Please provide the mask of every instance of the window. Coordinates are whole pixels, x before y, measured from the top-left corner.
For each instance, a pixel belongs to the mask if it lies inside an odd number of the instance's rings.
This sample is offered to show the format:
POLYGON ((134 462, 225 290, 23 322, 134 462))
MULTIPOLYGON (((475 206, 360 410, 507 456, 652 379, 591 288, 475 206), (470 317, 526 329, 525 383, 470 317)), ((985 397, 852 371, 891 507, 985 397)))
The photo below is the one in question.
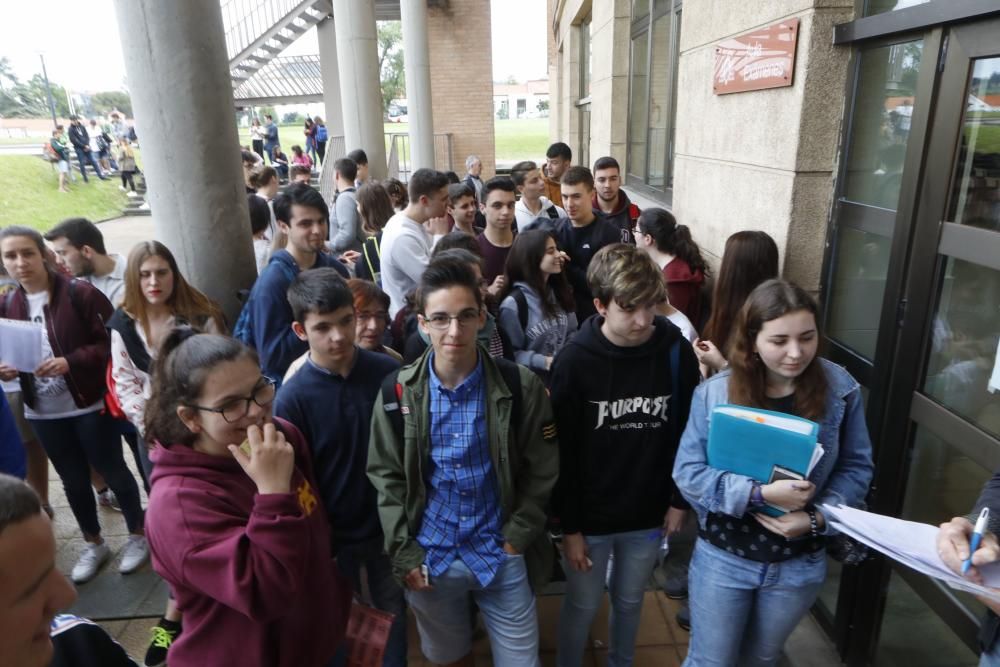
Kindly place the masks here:
POLYGON ((678 56, 682 0, 633 0, 630 54, 630 101, 628 119, 628 153, 626 183, 655 197, 669 202, 672 192, 678 56))
POLYGON ((575 164, 590 165, 591 113, 591 101, 590 97, 592 74, 592 15, 588 15, 579 25, 580 37, 580 50, 579 54, 580 64, 579 88, 576 104, 579 133, 577 140, 578 148, 575 164))

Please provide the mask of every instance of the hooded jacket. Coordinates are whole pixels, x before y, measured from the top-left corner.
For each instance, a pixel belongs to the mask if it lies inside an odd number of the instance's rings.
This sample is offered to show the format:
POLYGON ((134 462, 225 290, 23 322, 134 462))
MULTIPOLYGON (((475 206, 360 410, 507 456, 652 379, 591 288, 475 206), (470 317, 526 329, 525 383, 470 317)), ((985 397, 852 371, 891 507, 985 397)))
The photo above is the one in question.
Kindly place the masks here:
POLYGON ((616 209, 609 213, 604 212, 600 207, 596 190, 592 197, 592 207, 596 216, 611 223, 621 230, 621 242, 634 245, 635 241, 632 234, 641 211, 639 207, 631 202, 625 190, 619 190, 616 209))
MULTIPOLYGON (((511 292, 501 303, 498 319, 500 328, 505 334, 514 352, 514 360, 518 363, 532 369, 544 379, 548 377, 547 358, 555 356, 577 331, 578 325, 575 312, 566 312, 557 304, 556 314, 548 315, 544 312, 541 298, 537 291, 525 282, 514 282, 511 292), (527 308, 527 320, 523 326, 520 318, 517 302, 513 294, 514 289, 523 292, 527 308)), ((554 295, 549 291, 546 297, 556 303, 554 295)))
POLYGON ((598 316, 590 317, 554 361, 550 378, 550 388, 560 443, 560 476, 555 495, 555 508, 564 532, 602 535, 660 527, 669 508, 687 509, 687 504, 676 489, 671 474, 678 445, 686 424, 692 395, 700 377, 694 351, 678 329, 664 317, 656 317, 652 337, 640 346, 622 347, 611 343, 600 330, 605 318, 598 316), (677 373, 670 369, 671 347, 679 344, 677 373), (676 374, 678 387, 671 386, 676 374))
POLYGON ((170 647, 170 667, 237 664, 246 667, 320 667, 327 664, 343 639, 350 606, 350 587, 337 572, 331 553, 327 517, 319 497, 306 445, 300 431, 284 420, 274 420, 294 449, 296 464, 289 493, 259 494, 255 484, 233 457, 207 455, 184 445, 158 446, 150 454, 155 466, 151 481, 153 485, 145 524, 155 570, 169 585, 184 616, 184 631, 170 647))

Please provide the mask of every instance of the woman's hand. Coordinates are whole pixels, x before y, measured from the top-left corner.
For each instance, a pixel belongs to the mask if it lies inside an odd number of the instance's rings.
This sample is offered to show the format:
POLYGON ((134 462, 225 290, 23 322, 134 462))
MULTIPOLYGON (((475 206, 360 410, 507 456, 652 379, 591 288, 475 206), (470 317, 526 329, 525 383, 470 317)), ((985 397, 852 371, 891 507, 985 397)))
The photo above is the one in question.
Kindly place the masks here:
POLYGON ((780 517, 773 517, 760 513, 753 513, 753 517, 766 529, 771 532, 789 539, 800 537, 810 532, 810 522, 808 513, 801 511, 797 511, 787 513, 780 517))
POLYGON ((765 501, 769 504, 777 506, 792 512, 803 509, 810 501, 815 491, 815 484, 805 480, 780 480, 761 487, 761 493, 765 501))
POLYGON ((12 381, 18 377, 18 372, 16 368, 12 366, 8 365, 4 363, 0 363, 0 380, 5 381, 12 381))
POLYGON ((494 298, 498 298, 506 286, 506 277, 502 274, 498 274, 487 290, 494 298))
POLYGON ((588 551, 585 539, 582 533, 563 534, 563 550, 566 560, 573 569, 580 572, 587 572, 591 570, 593 565, 588 556, 588 551))
POLYGON ((246 473, 255 483, 260 494, 290 493, 291 488, 291 479, 294 468, 294 450, 272 423, 266 423, 262 429, 255 425, 247 428, 247 439, 250 450, 249 457, 238 445, 230 444, 228 449, 246 473))
POLYGON ((68 374, 69 370, 69 364, 65 357, 55 357, 43 361, 33 373, 38 377, 56 377, 68 374))
POLYGON ((696 355, 700 363, 716 372, 720 371, 726 367, 728 363, 715 344, 708 340, 696 339, 693 348, 696 355))

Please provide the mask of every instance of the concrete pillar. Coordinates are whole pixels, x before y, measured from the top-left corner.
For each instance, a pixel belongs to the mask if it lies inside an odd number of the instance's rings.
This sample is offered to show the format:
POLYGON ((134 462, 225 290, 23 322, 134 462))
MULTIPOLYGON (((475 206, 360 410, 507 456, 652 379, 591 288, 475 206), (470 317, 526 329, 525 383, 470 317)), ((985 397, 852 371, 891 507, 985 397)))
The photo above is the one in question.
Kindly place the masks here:
POLYGON ((369 159, 369 170, 372 178, 381 179, 387 176, 382 101, 378 58, 377 31, 374 8, 374 0, 334 0, 334 15, 342 99, 345 145, 347 151, 359 148, 364 149, 369 159))
POLYGON ((400 0, 409 126, 410 151, 413 170, 435 167, 434 138, 428 33, 427 0, 400 0))
MULTIPOLYGON (((334 20, 331 16, 320 22, 317 27, 321 73, 323 88, 323 99, 325 107, 325 120, 330 137, 344 135, 344 124, 339 67, 337 53, 337 45, 336 32, 334 20)), ((332 156, 336 159, 341 156, 332 156)))
POLYGON ((239 308, 236 291, 250 286, 256 275, 237 131, 233 115, 234 104, 220 4, 201 0, 114 0, 131 98, 141 131, 143 165, 149 187, 149 200, 154 216, 154 236, 171 249, 186 279, 221 305, 231 323, 235 321, 239 308), (192 147, 197 151, 197 159, 191 159, 192 147))

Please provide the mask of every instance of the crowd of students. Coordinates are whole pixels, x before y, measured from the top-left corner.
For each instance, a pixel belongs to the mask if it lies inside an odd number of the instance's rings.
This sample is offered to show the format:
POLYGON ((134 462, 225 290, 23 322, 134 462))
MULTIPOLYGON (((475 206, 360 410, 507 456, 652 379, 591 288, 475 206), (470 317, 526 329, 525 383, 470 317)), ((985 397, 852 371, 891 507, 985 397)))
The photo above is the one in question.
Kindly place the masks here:
POLYGON ((566 144, 553 144, 545 165, 522 161, 511 174, 477 183, 478 171, 463 182, 435 170, 417 169, 405 187, 369 181, 363 151, 334 161, 338 195, 330 203, 305 182, 279 189, 276 171, 248 163, 250 214, 260 273, 230 331, 217 306, 185 281, 170 250, 154 240, 137 245, 122 264, 108 259, 96 228, 85 220, 59 226, 46 237, 94 260, 72 266, 69 249, 55 258, 37 233, 17 226, 0 230, 0 254, 13 285, 0 302, 0 317, 40 322, 49 355, 33 374, 0 364, 26 447, 27 479, 45 502, 44 455, 55 465, 88 548, 72 575, 82 585, 109 559, 97 521, 90 466, 112 487, 132 534, 119 569, 131 573, 148 557, 171 591, 171 603, 157 628, 146 664, 224 664, 235 654, 247 665, 343 665, 350 647, 344 641, 352 595, 395 616, 383 664, 406 664, 406 608, 413 610, 422 653, 433 663, 470 665, 476 618, 482 619, 496 665, 540 665, 535 593, 559 570, 567 581, 558 627, 556 664, 577 667, 606 587, 611 601, 608 665, 631 665, 645 589, 669 538, 696 520, 698 537, 690 567, 691 641, 685 665, 777 664, 786 638, 813 603, 826 574, 826 545, 835 533, 818 507, 825 502, 862 505, 873 471, 859 385, 842 369, 818 357, 817 303, 802 289, 779 278, 777 245, 764 231, 734 233, 710 289, 711 271, 689 230, 664 209, 640 210, 620 188, 620 167, 610 156, 576 167, 566 144), (707 428, 713 407, 726 403, 776 410, 816 420, 826 453, 808 480, 767 483, 708 465, 707 428), (150 492, 145 517, 116 438, 129 423, 150 492), (124 285, 117 304, 102 291, 115 271, 124 285), (766 502, 789 509, 780 519, 756 512, 766 502), (109 395, 120 405, 120 420, 107 409, 109 395))

